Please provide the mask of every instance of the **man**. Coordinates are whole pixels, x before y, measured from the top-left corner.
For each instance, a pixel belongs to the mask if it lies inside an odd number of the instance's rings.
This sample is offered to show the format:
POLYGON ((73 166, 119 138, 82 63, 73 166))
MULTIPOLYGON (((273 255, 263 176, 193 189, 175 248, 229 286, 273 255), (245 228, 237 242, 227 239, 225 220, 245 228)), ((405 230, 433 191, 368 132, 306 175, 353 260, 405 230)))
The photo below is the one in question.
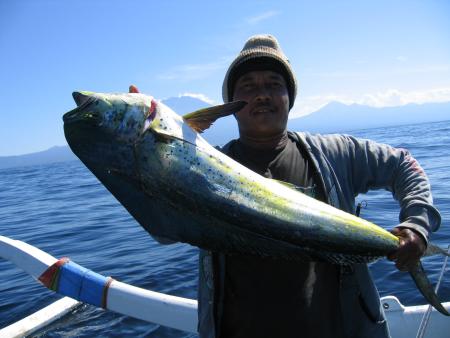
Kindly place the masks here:
MULTIPOLYGON (((235 115, 239 128, 239 139, 231 141, 222 149, 227 155, 261 175, 294 184, 316 198, 353 214, 356 195, 375 188, 389 189, 400 203, 400 223, 392 232, 400 238, 400 248, 389 256, 400 270, 406 270, 416 262, 425 251, 429 231, 439 228, 440 216, 432 204, 428 180, 417 162, 407 151, 342 135, 324 136, 287 132, 288 114, 294 103, 297 90, 297 82, 288 60, 274 37, 269 35, 259 35, 250 38, 229 68, 223 83, 223 101, 243 100, 249 103, 235 115)), ((199 331, 201 337, 388 337, 389 333, 376 289, 365 264, 343 267, 321 262, 294 262, 239 255, 227 255, 202 251, 200 255, 199 300, 199 331)))

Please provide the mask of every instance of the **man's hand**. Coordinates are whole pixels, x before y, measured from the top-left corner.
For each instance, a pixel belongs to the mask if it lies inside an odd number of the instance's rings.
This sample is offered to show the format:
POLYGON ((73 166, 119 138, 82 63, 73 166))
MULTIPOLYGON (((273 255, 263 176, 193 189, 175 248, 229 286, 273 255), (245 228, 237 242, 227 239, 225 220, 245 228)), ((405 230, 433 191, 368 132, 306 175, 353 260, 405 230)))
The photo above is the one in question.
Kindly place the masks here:
POLYGON ((400 246, 396 251, 389 254, 387 256, 388 259, 395 262, 396 267, 401 271, 407 271, 415 267, 420 258, 424 253, 426 249, 426 244, 422 236, 415 232, 415 231, 408 228, 396 227, 390 232, 400 239, 400 246))

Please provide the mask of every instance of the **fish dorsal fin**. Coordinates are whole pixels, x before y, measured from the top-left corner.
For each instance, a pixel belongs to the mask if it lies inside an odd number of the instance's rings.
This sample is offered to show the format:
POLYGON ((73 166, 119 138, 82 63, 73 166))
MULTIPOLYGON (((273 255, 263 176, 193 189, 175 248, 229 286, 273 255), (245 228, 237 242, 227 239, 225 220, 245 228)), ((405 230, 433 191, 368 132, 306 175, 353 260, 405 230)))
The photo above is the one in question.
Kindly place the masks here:
POLYGON ((248 103, 244 101, 233 101, 233 102, 206 108, 195 111, 187 114, 182 117, 187 122, 189 126, 197 132, 201 133, 210 127, 218 118, 227 116, 239 111, 248 103))

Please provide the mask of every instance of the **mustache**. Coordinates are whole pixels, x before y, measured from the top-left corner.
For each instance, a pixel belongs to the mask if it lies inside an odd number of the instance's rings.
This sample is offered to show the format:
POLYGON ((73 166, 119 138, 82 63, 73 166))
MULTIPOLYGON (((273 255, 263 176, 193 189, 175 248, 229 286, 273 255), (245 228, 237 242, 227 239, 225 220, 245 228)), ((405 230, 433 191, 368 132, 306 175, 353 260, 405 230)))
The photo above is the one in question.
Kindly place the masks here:
POLYGON ((274 106, 270 103, 257 103, 252 106, 252 110, 264 108, 268 108, 272 109, 273 107, 274 106))
POLYGON ((268 103, 258 103, 252 106, 250 111, 253 113, 258 111, 261 110, 265 110, 272 111, 274 110, 274 106, 272 104, 268 103))

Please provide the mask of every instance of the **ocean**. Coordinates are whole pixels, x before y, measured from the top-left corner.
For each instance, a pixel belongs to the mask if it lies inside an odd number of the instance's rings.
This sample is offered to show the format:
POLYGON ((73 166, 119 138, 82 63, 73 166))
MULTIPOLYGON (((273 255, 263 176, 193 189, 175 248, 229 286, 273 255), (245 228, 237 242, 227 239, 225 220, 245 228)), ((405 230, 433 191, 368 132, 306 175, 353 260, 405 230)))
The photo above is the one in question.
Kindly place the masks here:
MULTIPOLYGON (((197 249, 186 244, 161 245, 154 241, 113 197, 79 160, 38 166, 20 167, 0 170, 0 235, 24 241, 45 251, 56 257, 67 256, 77 263, 102 274, 136 286, 183 297, 196 298, 197 278, 197 249)), ((408 149, 424 168, 431 182, 435 205, 440 211, 443 219, 441 229, 432 235, 432 241, 445 248, 450 242, 450 138, 450 121, 353 131, 349 134, 408 149)), ((33 337, 195 337, 197 336, 84 305, 75 311, 33 335, 33 337)), ((59 298, 10 263, 0 259, 0 329, 13 323, 51 303, 59 298)), ((369 265, 381 295, 396 295, 405 306, 425 303, 408 274, 397 271, 393 263, 384 259, 369 265)), ((389 230, 398 223, 398 206, 388 191, 373 191, 357 198, 368 206, 362 209, 361 216, 389 230)), ((442 256, 423 259, 424 266, 431 281, 436 282, 443 260, 442 256)), ((443 301, 450 301, 450 282, 442 282, 439 294, 443 301)), ((447 270, 443 280, 449 280, 450 276, 447 270)))

